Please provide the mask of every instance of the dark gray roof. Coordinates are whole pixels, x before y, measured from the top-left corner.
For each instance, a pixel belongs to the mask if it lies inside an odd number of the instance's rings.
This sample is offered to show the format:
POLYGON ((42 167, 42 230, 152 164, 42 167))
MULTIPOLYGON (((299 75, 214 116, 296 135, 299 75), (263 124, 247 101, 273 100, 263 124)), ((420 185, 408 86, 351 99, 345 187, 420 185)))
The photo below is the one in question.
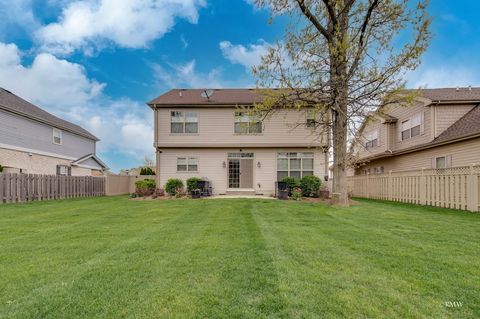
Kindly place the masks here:
POLYGON ((32 119, 38 121, 43 122, 52 126, 98 141, 99 139, 88 131, 77 125, 59 118, 47 112, 27 101, 14 94, 7 90, 0 88, 0 108, 32 119))
MULTIPOLYGON (((149 102, 147 104, 151 106, 158 106, 158 107, 175 105, 179 106, 186 105, 197 105, 201 106, 216 105, 249 105, 260 102, 264 99, 262 92, 251 88, 247 88, 227 89, 212 89, 211 99, 201 96, 205 89, 173 89, 163 94, 149 102)), ((420 95, 433 101, 449 102, 458 101, 480 101, 480 87, 469 87, 465 88, 446 88, 424 89, 420 89, 420 95)), ((277 90, 275 89, 264 89, 267 90, 277 90)))
POLYGON ((478 105, 471 110, 449 127, 431 142, 434 143, 438 143, 452 140, 477 134, 480 134, 480 106, 478 105))
POLYGON ((425 89, 421 89, 421 95, 424 97, 429 99, 433 101, 446 101, 444 102, 453 101, 480 101, 480 87, 464 87, 462 88, 445 88, 425 89))

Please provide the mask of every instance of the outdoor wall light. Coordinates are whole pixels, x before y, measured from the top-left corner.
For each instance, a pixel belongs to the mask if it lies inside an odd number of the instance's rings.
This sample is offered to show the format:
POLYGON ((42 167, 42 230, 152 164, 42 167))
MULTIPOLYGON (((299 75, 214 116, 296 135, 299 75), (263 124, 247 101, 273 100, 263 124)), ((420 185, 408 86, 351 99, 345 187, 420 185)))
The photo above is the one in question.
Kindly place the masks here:
POLYGON ((226 163, 227 162, 223 161, 222 166, 224 168, 226 168, 226 163))
POLYGON ((257 167, 260 168, 261 168, 261 163, 259 162, 257 162, 257 167))

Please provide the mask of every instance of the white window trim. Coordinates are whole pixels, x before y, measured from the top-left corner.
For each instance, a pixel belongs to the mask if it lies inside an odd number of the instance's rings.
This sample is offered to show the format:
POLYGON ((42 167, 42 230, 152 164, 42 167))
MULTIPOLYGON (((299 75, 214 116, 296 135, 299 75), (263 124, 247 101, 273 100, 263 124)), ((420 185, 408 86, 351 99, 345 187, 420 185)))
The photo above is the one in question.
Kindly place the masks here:
POLYGON ((196 156, 186 157, 188 156, 182 157, 181 156, 176 158, 176 172, 179 173, 198 173, 199 171, 199 158, 196 156), (178 160, 180 159, 185 159, 186 161, 186 165, 185 163, 186 169, 185 171, 178 170, 178 160), (195 170, 190 170, 189 167, 189 160, 191 159, 196 159, 196 163, 197 169, 195 170))
POLYGON ((52 135, 52 143, 58 145, 62 145, 63 141, 63 134, 62 130, 55 128, 53 128, 52 135), (56 133, 58 133, 60 140, 60 141, 58 144, 55 140, 56 133))
POLYGON ((277 154, 276 173, 278 177, 278 171, 286 172, 289 174, 286 176, 291 176, 291 172, 300 172, 300 178, 303 178, 303 173, 312 171, 312 175, 315 175, 315 154, 314 152, 297 152, 298 155, 298 153, 302 153, 302 155, 301 156, 291 157, 288 156, 289 153, 296 153, 294 152, 279 152, 277 154), (290 159, 300 159, 300 169, 296 170, 294 169, 292 170, 290 166, 290 159), (287 159, 287 170, 279 170, 278 163, 279 158, 280 159, 287 159), (310 170, 304 169, 303 164, 303 160, 306 159, 312 159, 312 169, 310 170), (287 155, 286 157, 279 157, 281 153, 286 153, 287 155), (313 155, 311 156, 303 156, 303 153, 308 153, 313 155))
POLYGON ((199 117, 198 112, 194 111, 183 111, 171 110, 170 113, 170 135, 198 135, 199 129, 199 117), (197 125, 197 132, 191 133, 185 132, 186 130, 186 124, 188 123, 196 123, 197 125), (183 132, 177 133, 172 132, 172 124, 174 123, 183 123, 183 132), (173 118, 172 113, 174 112, 183 113, 183 122, 173 122, 172 119, 173 118), (186 113, 194 113, 196 117, 196 122, 187 122, 186 119, 186 113))
POLYGON ((422 135, 423 134, 423 130, 422 128, 424 124, 424 116, 422 111, 411 116, 407 119, 400 121, 400 141, 404 141, 412 139, 422 135), (418 127, 417 126, 421 127, 420 128, 420 132, 418 135, 412 136, 412 128, 418 127), (406 132, 404 131, 409 131, 409 137, 404 139, 403 136, 403 132, 406 132), (412 126, 412 122, 418 118, 419 120, 419 124, 412 126), (409 127, 404 129, 404 125, 405 124, 409 127))
POLYGON ((237 115, 237 114, 242 113, 249 113, 246 111, 234 111, 234 126, 233 130, 235 135, 263 135, 264 130, 263 126, 263 122, 260 117, 257 122, 256 120, 258 119, 255 119, 256 115, 246 114, 243 116, 247 116, 249 120, 247 121, 237 121, 238 116, 237 115), (247 128, 247 132, 236 132, 235 129, 237 123, 245 123, 248 125, 247 128), (260 123, 260 132, 256 132, 250 133, 250 127, 258 123, 260 123))
POLYGON ((377 129, 370 131, 369 132, 365 134, 365 138, 366 142, 365 143, 365 147, 367 150, 376 148, 380 146, 379 139, 379 130, 377 129), (368 144, 374 141, 377 140, 377 142, 375 146, 373 146, 369 147, 368 144))
POLYGON ((433 169, 447 169, 452 167, 451 163, 452 161, 452 156, 450 155, 439 155, 441 156, 437 156, 433 157, 433 164, 432 162, 433 169), (437 159, 439 159, 440 158, 444 158, 445 163, 445 167, 443 168, 438 168, 437 165, 437 159))

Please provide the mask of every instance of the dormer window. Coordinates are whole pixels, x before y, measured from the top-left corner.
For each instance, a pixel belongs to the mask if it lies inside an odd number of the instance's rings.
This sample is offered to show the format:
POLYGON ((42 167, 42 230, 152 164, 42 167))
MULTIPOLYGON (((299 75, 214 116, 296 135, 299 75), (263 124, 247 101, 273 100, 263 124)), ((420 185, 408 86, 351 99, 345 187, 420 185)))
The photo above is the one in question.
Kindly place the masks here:
POLYGON ((171 133, 178 134, 192 134, 198 133, 198 117, 196 112, 189 112, 171 111, 171 133))
POLYGON ((377 147, 379 145, 378 140, 378 130, 373 130, 375 131, 367 132, 369 133, 365 134, 366 144, 365 142, 365 147, 367 150, 370 149, 377 147))
POLYGON ((53 129, 53 144, 62 145, 62 131, 58 129, 54 128, 53 129))
POLYGON ((421 134, 421 130, 422 118, 421 114, 416 115, 410 119, 402 122, 401 125, 402 125, 401 130, 401 139, 404 140, 412 138, 421 134))

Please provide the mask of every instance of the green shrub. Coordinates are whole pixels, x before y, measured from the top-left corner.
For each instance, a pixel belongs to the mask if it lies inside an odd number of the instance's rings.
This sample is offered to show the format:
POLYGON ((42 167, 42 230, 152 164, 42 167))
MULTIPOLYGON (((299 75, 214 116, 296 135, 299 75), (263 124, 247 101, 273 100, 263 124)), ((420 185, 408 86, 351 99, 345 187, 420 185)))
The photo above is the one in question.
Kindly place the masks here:
POLYGON ((140 175, 155 175, 155 173, 153 169, 149 167, 142 167, 140 171, 140 175))
POLYGON ((135 181, 136 190, 136 194, 142 196, 147 196, 152 195, 155 191, 156 187, 156 183, 155 180, 151 179, 143 179, 145 180, 140 180, 136 182, 135 181))
POLYGON ((319 177, 315 176, 304 176, 300 181, 300 187, 302 191, 302 195, 308 197, 318 197, 319 192, 321 185, 321 181, 319 177))
POLYGON ((192 190, 198 189, 198 182, 202 181, 201 180, 201 179, 194 177, 190 177, 192 178, 187 179, 186 183, 187 187, 187 193, 191 193, 192 190))
POLYGON ((184 185, 181 179, 172 178, 167 181, 164 188, 166 193, 167 193, 171 196, 175 196, 183 192, 184 185))
POLYGON ((284 177, 281 181, 286 183, 287 187, 287 189, 289 192, 289 194, 291 194, 294 188, 299 187, 299 183, 298 180, 292 177, 286 176, 288 177, 284 177))
POLYGON ((293 189, 291 194, 291 198, 294 200, 300 200, 302 195, 302 190, 299 188, 297 187, 293 189))

